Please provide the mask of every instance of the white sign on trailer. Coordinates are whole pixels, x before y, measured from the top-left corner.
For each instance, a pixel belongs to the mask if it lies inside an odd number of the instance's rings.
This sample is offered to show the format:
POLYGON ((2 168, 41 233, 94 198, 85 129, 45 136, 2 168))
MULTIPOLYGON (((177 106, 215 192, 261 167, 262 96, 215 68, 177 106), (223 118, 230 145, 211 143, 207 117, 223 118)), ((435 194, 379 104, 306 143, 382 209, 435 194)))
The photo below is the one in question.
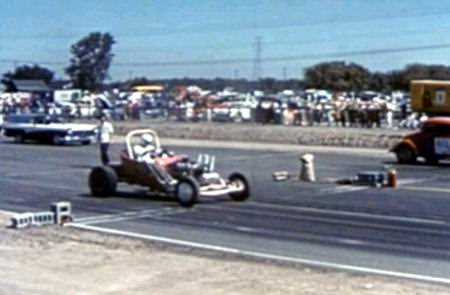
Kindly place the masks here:
POLYGON ((435 154, 438 155, 444 155, 449 156, 450 154, 450 138, 435 138, 434 143, 435 154))
POLYGON ((446 104, 446 91, 444 90, 437 90, 435 94, 435 96, 434 105, 438 106, 442 106, 446 104))

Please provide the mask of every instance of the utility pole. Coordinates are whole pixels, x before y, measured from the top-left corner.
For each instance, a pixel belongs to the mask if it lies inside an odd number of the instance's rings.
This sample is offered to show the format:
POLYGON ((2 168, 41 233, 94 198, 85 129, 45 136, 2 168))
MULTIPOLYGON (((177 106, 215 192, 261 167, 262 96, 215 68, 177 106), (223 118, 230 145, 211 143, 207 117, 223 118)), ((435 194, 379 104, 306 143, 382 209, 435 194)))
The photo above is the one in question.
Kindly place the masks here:
POLYGON ((234 90, 235 90, 239 87, 238 86, 239 70, 238 69, 234 69, 233 72, 233 82, 232 80, 234 90))
POLYGON ((255 53, 253 65, 253 73, 252 77, 255 81, 259 80, 262 76, 262 57, 261 59, 262 53, 262 38, 259 36, 257 36, 255 42, 254 46, 255 48, 255 53))
POLYGON ((234 69, 233 72, 233 79, 236 79, 234 80, 238 79, 239 75, 239 70, 238 69, 234 69))

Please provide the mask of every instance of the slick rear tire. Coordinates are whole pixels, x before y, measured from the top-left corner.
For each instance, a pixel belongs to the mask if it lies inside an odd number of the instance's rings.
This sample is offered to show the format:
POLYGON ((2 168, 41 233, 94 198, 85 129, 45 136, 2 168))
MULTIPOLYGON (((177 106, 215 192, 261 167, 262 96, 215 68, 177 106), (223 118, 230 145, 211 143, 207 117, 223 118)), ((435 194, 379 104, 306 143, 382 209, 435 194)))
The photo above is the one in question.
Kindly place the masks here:
POLYGON ((51 139, 51 144, 55 145, 59 145, 58 146, 63 144, 62 138, 60 136, 56 135, 54 135, 51 139))
POLYGON ((96 167, 92 169, 89 177, 89 185, 92 196, 99 197, 106 197, 114 195, 116 191, 118 179, 117 175, 114 169, 108 166, 99 166, 101 167, 96 167))
POLYGON ((186 177, 179 180, 176 186, 175 196, 179 204, 184 207, 191 207, 196 203, 197 203, 200 191, 200 189, 198 183, 194 178, 190 177, 186 177))
POLYGON ((240 173, 233 173, 229 176, 228 180, 230 184, 231 185, 235 185, 240 187, 242 191, 240 191, 228 194, 232 200, 235 201, 241 202, 247 200, 250 196, 250 187, 248 181, 244 175, 240 173))
POLYGON ((25 143, 25 139, 24 135, 20 134, 18 136, 17 134, 14 138, 14 142, 17 143, 25 143))
POLYGON ((416 156, 413 150, 410 148, 406 146, 400 146, 395 153, 396 153, 396 155, 398 163, 403 164, 414 164, 416 161, 416 156))

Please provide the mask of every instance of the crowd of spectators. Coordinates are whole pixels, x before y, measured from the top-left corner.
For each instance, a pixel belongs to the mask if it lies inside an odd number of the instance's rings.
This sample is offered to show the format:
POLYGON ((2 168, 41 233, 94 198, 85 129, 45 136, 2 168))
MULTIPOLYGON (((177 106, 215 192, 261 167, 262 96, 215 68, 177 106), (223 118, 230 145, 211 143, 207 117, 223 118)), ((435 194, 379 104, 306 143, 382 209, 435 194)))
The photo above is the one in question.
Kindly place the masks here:
MULTIPOLYGON (((229 92, 225 94, 206 92, 202 93, 198 91, 194 93, 185 92, 182 96, 169 93, 159 94, 151 94, 127 92, 107 92, 95 94, 90 94, 81 101, 62 104, 41 96, 12 94, 0 96, 0 114, 44 112, 53 115, 63 116, 69 119, 86 117, 91 118, 108 111, 114 120, 137 120, 155 118, 184 121, 214 121, 217 108, 230 108, 230 114, 240 114, 247 110, 248 114, 245 121, 250 121, 266 124, 277 124, 307 126, 328 126, 366 128, 416 128, 427 118, 422 114, 418 114, 411 112, 407 96, 397 97, 377 94, 371 97, 360 97, 353 94, 316 95, 312 94, 281 93, 277 95, 266 96, 262 94, 252 95, 229 92)), ((229 117, 231 122, 236 118, 229 117)))
POLYGON ((394 127, 394 120, 398 120, 405 119, 408 114, 407 110, 399 108, 392 102, 382 100, 362 101, 357 99, 353 100, 338 99, 325 102, 305 102, 298 104, 290 104, 284 111, 284 124, 290 125, 294 124, 310 126, 326 124, 328 126, 355 127, 380 127, 384 126, 390 128, 394 127))

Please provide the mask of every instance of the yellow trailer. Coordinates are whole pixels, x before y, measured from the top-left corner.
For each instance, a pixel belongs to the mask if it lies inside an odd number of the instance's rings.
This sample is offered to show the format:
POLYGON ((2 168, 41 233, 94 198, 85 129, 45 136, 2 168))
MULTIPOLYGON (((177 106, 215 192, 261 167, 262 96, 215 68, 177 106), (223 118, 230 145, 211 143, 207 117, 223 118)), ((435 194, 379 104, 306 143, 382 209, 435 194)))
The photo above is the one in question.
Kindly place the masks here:
POLYGON ((421 112, 425 113, 429 115, 450 115, 450 81, 428 80, 412 80, 411 83, 411 106, 413 111, 417 112, 421 112))
POLYGON ((164 91, 164 87, 160 85, 139 85, 132 87, 132 91, 144 93, 159 93, 164 91))

